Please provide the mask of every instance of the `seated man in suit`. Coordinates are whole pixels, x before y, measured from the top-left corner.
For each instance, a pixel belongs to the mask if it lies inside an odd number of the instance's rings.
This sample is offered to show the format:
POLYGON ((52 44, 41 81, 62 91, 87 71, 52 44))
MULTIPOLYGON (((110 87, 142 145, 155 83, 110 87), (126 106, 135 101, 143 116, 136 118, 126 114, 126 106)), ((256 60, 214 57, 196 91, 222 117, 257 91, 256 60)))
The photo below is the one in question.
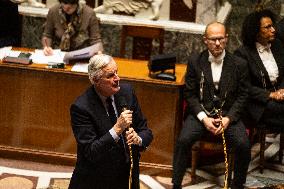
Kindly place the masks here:
POLYGON ((210 132, 214 135, 219 135, 224 131, 227 143, 235 149, 234 176, 231 188, 236 189, 244 188, 243 184, 246 182, 247 171, 250 160, 250 146, 244 125, 240 119, 240 115, 243 110, 248 94, 247 81, 247 67, 244 61, 225 50, 228 36, 224 25, 218 22, 214 22, 206 26, 204 41, 208 49, 198 54, 192 55, 189 59, 185 80, 186 86, 184 91, 184 95, 188 105, 186 111, 184 124, 179 137, 176 143, 173 162, 173 176, 172 180, 174 189, 180 189, 188 160, 190 150, 193 144, 202 137, 203 133, 210 132), (223 118, 219 119, 215 114, 217 109, 221 109, 223 118))
POLYGON ((268 127, 273 127, 277 130, 284 130, 284 118, 283 114, 284 110, 284 49, 281 43, 281 41, 275 38, 276 34, 276 30, 274 25, 275 21, 275 15, 269 10, 263 10, 261 11, 257 11, 250 14, 244 20, 242 28, 242 37, 243 45, 234 52, 248 62, 249 74, 251 80, 251 84, 249 92, 249 101, 247 105, 247 112, 244 116, 254 125, 260 126, 262 125, 257 123, 263 123, 268 127))
POLYGON ((150 144, 153 138, 152 132, 147 126, 147 121, 143 115, 132 87, 128 84, 119 84, 120 79, 117 73, 117 65, 113 58, 104 54, 100 54, 91 57, 88 69, 89 76, 92 86, 85 91, 72 105, 70 110, 72 127, 75 138, 77 142, 77 162, 70 182, 69 189, 88 189, 92 188, 101 189, 128 189, 130 180, 132 189, 139 189, 139 167, 140 151, 146 149, 150 144), (131 146, 131 156, 129 146, 131 146))

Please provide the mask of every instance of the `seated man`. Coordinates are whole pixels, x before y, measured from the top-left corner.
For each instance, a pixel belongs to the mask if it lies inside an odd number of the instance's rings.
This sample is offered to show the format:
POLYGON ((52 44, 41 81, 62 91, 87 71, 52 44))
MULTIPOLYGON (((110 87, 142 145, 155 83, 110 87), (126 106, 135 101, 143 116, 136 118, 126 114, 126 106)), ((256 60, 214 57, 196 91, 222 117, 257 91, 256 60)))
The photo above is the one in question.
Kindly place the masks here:
POLYGON ((240 115, 243 110, 247 97, 247 67, 244 61, 225 50, 228 36, 224 25, 218 22, 214 22, 206 26, 205 34, 203 38, 208 49, 198 54, 191 56, 188 63, 186 77, 186 86, 184 92, 185 98, 188 105, 186 110, 189 114, 186 114, 185 121, 179 137, 176 143, 173 162, 173 176, 172 180, 174 189, 181 189, 181 184, 186 170, 190 149, 195 142, 201 138, 204 132, 210 132, 214 135, 220 135, 224 130, 227 143, 235 149, 234 176, 232 186, 233 189, 240 189, 245 187, 243 185, 246 181, 247 170, 250 160, 250 146, 244 125, 240 119, 240 115), (221 109, 223 114, 222 121, 214 115, 216 109, 221 109))
POLYGON ((269 128, 274 127, 274 129, 283 131, 284 127, 284 118, 283 114, 284 110, 284 49, 281 43, 281 41, 275 38, 276 32, 274 25, 275 21, 275 15, 269 10, 263 10, 261 11, 253 12, 246 17, 243 23, 242 30, 242 36, 243 46, 236 50, 235 54, 247 61, 251 80, 251 84, 249 92, 249 101, 246 109, 247 111, 245 115, 253 125, 261 126, 257 123, 263 123, 269 128))

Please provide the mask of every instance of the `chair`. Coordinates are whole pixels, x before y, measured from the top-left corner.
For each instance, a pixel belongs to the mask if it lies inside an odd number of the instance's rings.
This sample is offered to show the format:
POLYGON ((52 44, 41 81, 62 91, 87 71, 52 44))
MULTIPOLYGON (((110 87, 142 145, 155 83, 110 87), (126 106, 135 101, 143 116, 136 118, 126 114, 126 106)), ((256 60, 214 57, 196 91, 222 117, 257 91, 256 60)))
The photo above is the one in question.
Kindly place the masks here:
MULTIPOLYGON (((260 145, 260 163, 259 161, 260 167, 260 173, 263 173, 264 166, 265 162, 264 155, 265 150, 266 134, 271 133, 275 133, 275 131, 270 129, 271 128, 265 127, 267 126, 263 124, 255 130, 259 133, 258 134, 260 145)), ((283 158, 284 144, 284 132, 280 132, 280 145, 278 157, 279 159, 279 163, 282 163, 283 158)))
MULTIPOLYGON (((191 160, 191 182, 192 184, 196 183, 196 170, 198 163, 199 156, 201 151, 203 147, 207 146, 214 147, 214 149, 219 148, 223 151, 222 137, 220 136, 215 136, 210 133, 206 133, 202 138, 202 139, 198 141, 192 146, 191 153, 192 153, 191 160)), ((231 183, 231 182, 233 167, 233 158, 234 156, 233 149, 229 148, 227 144, 227 155, 229 167, 228 168, 228 180, 227 180, 229 187, 231 183)))
POLYGON ((153 39, 155 39, 159 40, 159 54, 163 54, 164 40, 164 29, 160 28, 141 26, 132 26, 124 25, 122 28, 121 36, 120 49, 120 55, 121 57, 125 57, 126 39, 129 35, 129 37, 133 37, 132 52, 132 59, 149 60, 151 55, 152 49, 152 45, 153 39))

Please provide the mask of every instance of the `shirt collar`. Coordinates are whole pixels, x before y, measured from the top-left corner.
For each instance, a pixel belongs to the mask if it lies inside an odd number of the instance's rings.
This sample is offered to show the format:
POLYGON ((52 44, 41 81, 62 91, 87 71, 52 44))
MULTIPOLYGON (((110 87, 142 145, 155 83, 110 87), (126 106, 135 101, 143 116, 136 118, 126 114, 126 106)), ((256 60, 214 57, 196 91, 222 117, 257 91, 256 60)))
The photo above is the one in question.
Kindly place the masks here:
POLYGON ((256 42, 256 47, 259 53, 263 53, 265 51, 269 52, 270 50, 271 44, 270 43, 266 45, 265 46, 261 44, 258 42, 256 42))
MULTIPOLYGON (((104 104, 106 101, 106 99, 109 98, 102 95, 97 91, 95 87, 94 88, 95 90, 98 95, 104 104)), ((111 101, 114 101, 114 96, 113 95, 109 97, 113 100, 111 101)))
POLYGON ((217 57, 215 57, 210 53, 212 52, 208 51, 209 53, 208 61, 210 62, 214 62, 214 63, 218 64, 222 63, 226 53, 224 49, 222 53, 222 54, 217 57))

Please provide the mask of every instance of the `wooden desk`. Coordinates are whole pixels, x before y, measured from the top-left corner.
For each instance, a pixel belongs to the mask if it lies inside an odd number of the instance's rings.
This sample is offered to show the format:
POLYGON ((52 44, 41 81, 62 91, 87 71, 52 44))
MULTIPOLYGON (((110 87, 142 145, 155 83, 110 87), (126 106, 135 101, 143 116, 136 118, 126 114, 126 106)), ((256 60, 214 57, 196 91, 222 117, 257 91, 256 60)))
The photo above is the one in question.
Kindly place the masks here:
MULTIPOLYGON (((81 73, 71 72, 71 66, 67 66, 66 69, 51 69, 45 68, 46 65, 31 64, 27 66, 14 64, 0 63, 0 96, 1 100, 0 107, 0 156, 5 157, 22 158, 40 161, 56 162, 62 164, 74 164, 76 157, 76 146, 74 137, 71 129, 70 122, 69 108, 71 104, 90 84, 86 73, 81 73)), ((142 153, 141 167, 161 167, 168 168, 172 163, 173 147, 177 131, 180 129, 182 121, 182 89, 184 85, 183 77, 186 69, 186 65, 176 65, 177 82, 157 80, 148 77, 148 73, 147 62, 142 61, 122 59, 116 58, 120 75, 122 82, 128 82, 132 83, 135 89, 143 112, 148 120, 148 126, 153 130, 154 138, 153 142, 146 152, 142 153)))

